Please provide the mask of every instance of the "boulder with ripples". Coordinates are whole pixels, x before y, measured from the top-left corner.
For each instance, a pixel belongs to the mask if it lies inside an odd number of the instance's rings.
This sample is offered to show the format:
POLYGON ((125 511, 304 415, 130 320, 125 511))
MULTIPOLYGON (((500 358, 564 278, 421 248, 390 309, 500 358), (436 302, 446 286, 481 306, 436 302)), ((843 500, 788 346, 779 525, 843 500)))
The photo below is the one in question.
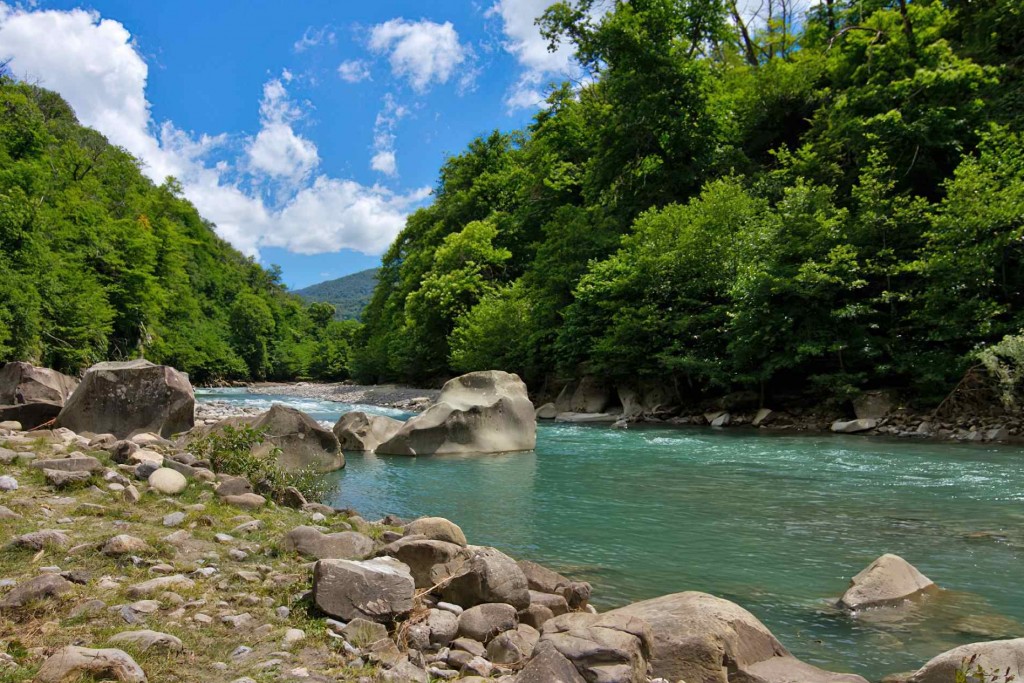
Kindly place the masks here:
POLYGON ((531 450, 536 446, 536 420, 533 405, 528 396, 526 385, 517 375, 501 371, 482 371, 467 374, 451 380, 445 384, 436 402, 423 413, 408 420, 392 438, 378 446, 377 453, 405 455, 488 453, 531 450))
POLYGON ((901 557, 893 554, 884 554, 851 579, 851 585, 839 601, 840 606, 854 611, 866 608, 896 605, 923 592, 935 589, 935 584, 912 565, 901 557))
POLYGON ((310 469, 320 472, 329 472, 345 467, 345 458, 338 440, 333 432, 323 427, 307 414, 294 408, 280 404, 273 404, 269 410, 256 416, 237 416, 224 419, 209 427, 196 432, 191 437, 198 437, 221 430, 228 425, 233 427, 250 426, 264 433, 264 441, 253 449, 254 454, 265 456, 278 449, 278 457, 284 469, 291 471, 310 469))
MULTIPOLYGON (((993 681, 1017 681, 1024 680, 1024 638, 984 642, 964 645, 945 652, 933 658, 907 679, 907 683, 947 683, 957 680, 957 672, 962 671, 969 661, 971 672, 977 671, 978 667, 989 674, 997 674, 993 681)), ((974 680, 973 672, 967 680, 974 680)), ((989 676, 982 676, 986 681, 990 680, 989 676)))
POLYGON ((674 681, 684 680, 688 683, 727 683, 734 681, 757 683, 867 683, 861 676, 826 671, 796 659, 754 615, 732 602, 704 593, 691 591, 664 596, 640 602, 608 612, 606 616, 631 617, 643 621, 650 628, 651 648, 650 662, 654 676, 674 681))
POLYGON ((373 452, 382 443, 392 438, 404 426, 402 421, 382 415, 373 415, 358 411, 343 414, 333 428, 333 432, 338 439, 343 451, 373 452))

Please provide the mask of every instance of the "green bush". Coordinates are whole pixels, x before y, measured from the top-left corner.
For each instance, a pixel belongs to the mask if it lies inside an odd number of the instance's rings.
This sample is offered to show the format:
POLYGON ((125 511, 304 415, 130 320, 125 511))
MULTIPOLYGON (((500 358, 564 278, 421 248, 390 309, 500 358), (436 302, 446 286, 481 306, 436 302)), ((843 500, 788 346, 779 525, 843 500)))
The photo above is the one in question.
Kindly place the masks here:
POLYGON ((258 448, 265 442, 265 431, 245 425, 238 427, 227 425, 189 444, 187 450, 198 459, 208 460, 215 472, 246 477, 256 489, 268 493, 274 500, 279 500, 287 487, 296 487, 309 501, 318 502, 323 501, 333 492, 334 486, 325 480, 322 474, 311 468, 290 472, 282 467, 279 459, 280 449, 276 447, 269 450, 258 448))

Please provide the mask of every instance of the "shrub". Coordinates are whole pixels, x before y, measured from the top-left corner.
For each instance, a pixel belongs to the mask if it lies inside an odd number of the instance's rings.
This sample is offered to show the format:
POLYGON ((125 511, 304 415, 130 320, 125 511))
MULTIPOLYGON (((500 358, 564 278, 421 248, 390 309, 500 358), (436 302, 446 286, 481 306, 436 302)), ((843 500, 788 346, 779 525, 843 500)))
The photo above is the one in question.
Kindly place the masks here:
POLYGON ((311 468, 288 472, 281 466, 279 458, 280 449, 275 447, 268 450, 259 448, 265 442, 265 431, 244 425, 240 427, 228 425, 190 443, 187 450, 196 458, 208 460, 215 472, 245 477, 259 490, 267 492, 274 500, 279 500, 287 487, 296 487, 308 500, 318 502, 323 500, 333 491, 334 486, 325 480, 322 474, 311 468))

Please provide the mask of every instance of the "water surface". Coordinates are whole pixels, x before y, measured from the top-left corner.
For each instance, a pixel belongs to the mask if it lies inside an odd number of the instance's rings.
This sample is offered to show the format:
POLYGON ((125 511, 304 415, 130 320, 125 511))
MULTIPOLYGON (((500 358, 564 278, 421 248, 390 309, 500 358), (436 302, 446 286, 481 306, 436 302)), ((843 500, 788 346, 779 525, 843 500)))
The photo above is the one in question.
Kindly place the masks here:
MULTIPOLYGON (((369 520, 390 512, 403 517, 438 514, 458 522, 473 543, 493 545, 516 557, 533 559, 593 583, 599 609, 682 590, 701 590, 734 600, 758 616, 795 655, 822 666, 859 673, 871 679, 915 668, 934 655, 957 644, 995 638, 1024 636, 1024 583, 1019 563, 1024 547, 1024 478, 1019 449, 828 435, 784 435, 754 430, 639 428, 616 430, 594 425, 541 424, 536 452, 481 456, 402 457, 347 454, 347 469, 334 474, 340 487, 333 504, 355 508, 369 520), (908 617, 881 610, 854 620, 831 607, 852 576, 885 551, 902 555, 947 591, 923 602, 908 617)), ((200 392, 200 400, 215 398, 268 407, 271 401, 286 402, 329 422, 353 408, 344 404, 219 390, 200 392)), ((399 410, 361 408, 402 417, 399 410)))

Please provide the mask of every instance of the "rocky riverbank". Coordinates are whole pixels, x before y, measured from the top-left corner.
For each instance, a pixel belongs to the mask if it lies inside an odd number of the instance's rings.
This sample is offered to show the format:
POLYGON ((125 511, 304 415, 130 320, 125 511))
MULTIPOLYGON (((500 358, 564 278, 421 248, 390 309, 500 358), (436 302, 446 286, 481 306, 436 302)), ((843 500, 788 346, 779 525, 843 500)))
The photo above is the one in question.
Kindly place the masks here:
POLYGON ((248 385, 248 389, 253 393, 271 395, 279 394, 320 400, 394 408, 414 412, 421 412, 441 393, 435 389, 420 389, 396 385, 359 385, 344 383, 324 383, 296 382, 294 383, 260 383, 248 385))

